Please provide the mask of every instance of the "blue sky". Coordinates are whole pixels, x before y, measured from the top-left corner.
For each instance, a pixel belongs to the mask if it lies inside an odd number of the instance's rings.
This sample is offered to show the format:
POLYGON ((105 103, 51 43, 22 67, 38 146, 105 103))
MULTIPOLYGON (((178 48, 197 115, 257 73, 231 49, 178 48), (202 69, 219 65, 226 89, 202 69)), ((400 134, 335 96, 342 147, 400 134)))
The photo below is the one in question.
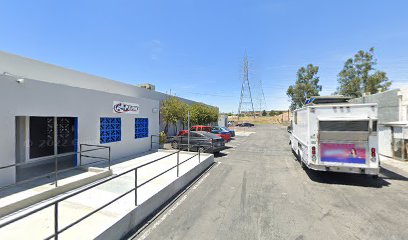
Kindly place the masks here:
POLYGON ((261 0, 199 1, 192 0, 98 1, 60 1, 50 0, 26 1, 1 1, 0 26, 1 30, 0 45, 1 50, 81 71, 133 84, 147 82, 155 84, 158 91, 174 93, 179 96, 219 106, 222 111, 237 112, 242 78, 242 60, 246 51, 250 61, 250 79, 254 84, 255 106, 259 98, 256 82, 262 81, 268 109, 287 109, 289 103, 286 94, 287 87, 294 83, 297 69, 310 63, 320 66, 319 74, 323 88, 322 94, 331 94, 337 86, 336 75, 341 69, 345 60, 361 49, 367 50, 375 46, 379 70, 386 71, 390 79, 394 81, 393 87, 408 85, 408 1, 352 1, 348 0, 334 1, 265 1, 261 0))

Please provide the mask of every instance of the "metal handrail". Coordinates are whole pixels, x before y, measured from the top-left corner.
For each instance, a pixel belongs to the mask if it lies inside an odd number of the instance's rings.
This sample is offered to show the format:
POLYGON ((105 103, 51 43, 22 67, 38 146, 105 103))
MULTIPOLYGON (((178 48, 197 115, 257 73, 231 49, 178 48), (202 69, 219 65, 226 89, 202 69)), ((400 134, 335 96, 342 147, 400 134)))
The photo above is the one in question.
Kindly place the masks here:
POLYGON ((150 150, 154 149, 153 148, 153 143, 158 144, 160 144, 160 136, 158 135, 151 135, 150 140, 151 141, 151 145, 150 150), (159 138, 159 142, 153 142, 153 137, 158 137, 159 138))
POLYGON ((79 190, 62 197, 58 199, 52 201, 40 207, 0 224, 0 228, 4 227, 8 225, 54 205, 54 234, 50 235, 45 239, 58 239, 58 235, 75 225, 96 213, 109 205, 113 203, 132 192, 135 191, 135 206, 137 206, 137 189, 177 167, 177 177, 179 177, 179 166, 184 163, 198 156, 199 164, 201 161, 200 152, 181 162, 179 162, 179 154, 181 150, 176 151, 167 155, 154 160, 118 174, 109 177, 103 180, 89 185, 79 190), (135 171, 135 187, 129 190, 122 194, 100 207, 87 214, 61 229, 59 229, 58 220, 59 219, 58 204, 63 201, 79 194, 120 177, 133 171, 135 171), (177 153, 177 164, 170 168, 153 177, 138 185, 137 182, 137 173, 139 169, 164 159, 177 153))
MULTIPOLYGON (((16 183, 0 187, 0 191, 4 189, 23 184, 32 181, 45 177, 48 177, 54 175, 55 177, 55 187, 58 187, 58 175, 61 173, 80 168, 81 167, 98 163, 105 161, 108 161, 108 168, 110 171, 111 159, 111 151, 110 146, 106 146, 86 144, 80 144, 80 152, 73 152, 65 154, 64 156, 77 155, 79 154, 79 165, 77 166, 62 169, 58 169, 58 161, 59 155, 54 156, 54 167, 55 165, 54 171, 44 174, 33 177, 20 181, 16 183), (93 156, 87 155, 81 154, 85 152, 90 152, 95 151, 102 150, 104 149, 108 149, 108 158, 93 156), (86 164, 82 164, 82 157, 97 159, 102 159, 99 161, 94 161, 86 164), (82 151, 82 146, 97 147, 95 148, 82 151)), ((46 159, 40 159, 33 162, 27 162, 17 163, 5 166, 0 166, 0 170, 3 169, 28 165, 36 164, 47 161, 50 161, 50 158, 46 159)))

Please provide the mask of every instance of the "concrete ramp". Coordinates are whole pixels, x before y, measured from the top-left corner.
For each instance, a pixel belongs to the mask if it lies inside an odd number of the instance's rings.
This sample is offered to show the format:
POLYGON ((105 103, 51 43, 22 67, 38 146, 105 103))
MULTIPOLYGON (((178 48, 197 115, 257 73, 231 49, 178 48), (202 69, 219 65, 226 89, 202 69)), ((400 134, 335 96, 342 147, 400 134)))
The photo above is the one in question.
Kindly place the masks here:
POLYGON ((146 219, 175 195, 179 192, 185 188, 196 178, 214 163, 214 155, 207 155, 204 160, 185 173, 180 177, 176 179, 138 206, 132 210, 115 223, 110 227, 100 234, 96 239, 101 240, 119 239, 123 238, 126 234, 133 230, 137 226, 143 223, 145 219, 146 219))
MULTIPOLYGON (((214 156, 210 154, 201 154, 200 159, 194 153, 180 152, 179 159, 180 163, 190 158, 180 166, 178 178, 176 168, 168 171, 159 177, 138 188, 137 197, 139 206, 135 206, 135 195, 134 190, 123 197, 69 228, 59 235, 59 239, 119 239, 124 236, 156 211, 164 204, 214 163, 214 156)), ((113 176, 132 170, 127 173, 58 203, 58 230, 64 229, 72 223, 134 188, 136 182, 135 173, 132 169, 160 158, 165 157, 161 160, 139 168, 137 182, 139 186, 153 177, 177 165, 177 153, 165 158, 174 150, 156 152, 111 165, 113 176)), ((54 207, 51 206, 25 218, 17 221, 0 229, 0 239, 45 239, 54 233, 54 207)), ((29 208, 0 220, 0 224, 7 221, 12 217, 23 215, 34 208, 29 208)), ((38 208, 47 204, 46 200, 36 206, 38 208)), ((64 194, 54 198, 63 198, 64 194)))
POLYGON ((71 172, 77 172, 76 175, 71 176, 58 180, 59 187, 55 187, 53 182, 33 187, 29 186, 33 183, 28 185, 16 186, 3 192, 7 195, 0 198, 0 219, 8 215, 43 201, 78 188, 109 176, 112 175, 112 171, 93 167, 91 167, 85 170, 77 169, 71 172), (8 194, 7 192, 14 192, 8 194))

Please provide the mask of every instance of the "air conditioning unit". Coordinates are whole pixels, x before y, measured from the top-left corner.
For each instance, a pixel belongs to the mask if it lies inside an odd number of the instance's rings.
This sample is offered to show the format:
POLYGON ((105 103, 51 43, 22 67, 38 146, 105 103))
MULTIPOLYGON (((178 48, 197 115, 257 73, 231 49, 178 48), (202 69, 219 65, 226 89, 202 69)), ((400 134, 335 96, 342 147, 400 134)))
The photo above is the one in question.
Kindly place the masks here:
POLYGON ((144 88, 150 90, 155 91, 155 85, 147 83, 143 83, 145 84, 138 84, 137 87, 144 88))

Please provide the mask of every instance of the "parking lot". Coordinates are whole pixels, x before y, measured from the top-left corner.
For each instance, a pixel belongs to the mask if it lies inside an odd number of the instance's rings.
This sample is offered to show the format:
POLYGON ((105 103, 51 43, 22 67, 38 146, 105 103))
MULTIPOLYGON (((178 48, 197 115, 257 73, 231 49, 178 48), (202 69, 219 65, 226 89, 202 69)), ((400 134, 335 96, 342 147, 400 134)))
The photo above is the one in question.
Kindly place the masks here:
POLYGON ((236 138, 228 144, 230 148, 217 155, 217 163, 175 199, 146 225, 130 238, 137 239, 408 239, 406 220, 408 213, 408 172, 385 165, 378 180, 368 176, 320 172, 303 170, 295 159, 288 144, 288 134, 283 127, 271 125, 259 125, 238 133, 236 138))

